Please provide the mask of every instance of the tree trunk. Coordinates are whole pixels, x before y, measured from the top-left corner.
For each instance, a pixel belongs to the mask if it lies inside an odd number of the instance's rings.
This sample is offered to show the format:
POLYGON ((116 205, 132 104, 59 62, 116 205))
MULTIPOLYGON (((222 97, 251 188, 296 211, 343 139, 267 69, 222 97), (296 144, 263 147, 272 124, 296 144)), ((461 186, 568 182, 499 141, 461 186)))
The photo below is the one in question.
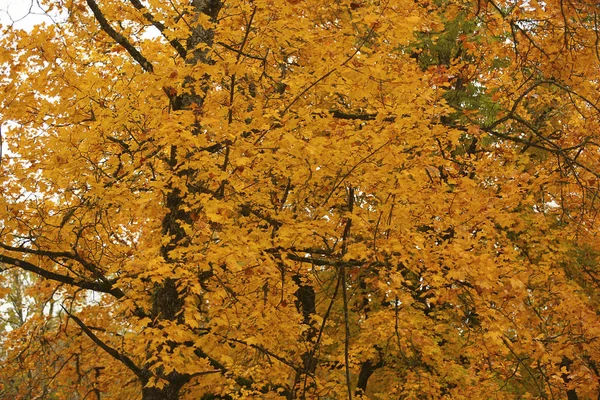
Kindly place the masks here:
POLYGON ((154 387, 144 387, 142 390, 142 400, 178 400, 180 390, 183 385, 182 383, 169 383, 162 388, 154 387))

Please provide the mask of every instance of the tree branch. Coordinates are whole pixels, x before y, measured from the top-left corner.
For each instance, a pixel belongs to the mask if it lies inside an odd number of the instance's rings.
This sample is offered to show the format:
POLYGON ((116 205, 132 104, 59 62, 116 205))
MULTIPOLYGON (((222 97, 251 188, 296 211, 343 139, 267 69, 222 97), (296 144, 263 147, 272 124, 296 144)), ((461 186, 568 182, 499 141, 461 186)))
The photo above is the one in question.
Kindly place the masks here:
POLYGON ((90 339, 111 356, 122 363, 144 382, 149 377, 149 373, 141 369, 128 357, 120 353, 101 340, 76 316, 72 314, 62 305, 60 306, 65 312, 82 330, 90 339))
MULTIPOLYGON (((343 301, 343 308, 345 328, 344 347, 345 372, 346 378, 346 383, 348 394, 348 399, 352 400, 352 392, 350 375, 349 356, 350 329, 349 320, 348 301, 346 275, 346 267, 341 265, 339 272, 341 276, 342 293, 343 301)), ((352 223, 352 219, 351 215, 353 211, 354 199, 354 187, 348 187, 348 210, 350 215, 348 216, 344 230, 342 240, 342 257, 347 253, 348 243, 352 223)))
POLYGON ((226 49, 248 58, 263 61, 265 61, 265 57, 257 56, 243 52, 243 51, 239 50, 232 46, 220 41, 219 41, 215 43, 219 45, 226 49))
MULTIPOLYGON (((185 59, 187 55, 187 51, 179 41, 175 39, 169 39, 164 32, 166 28, 164 24, 156 20, 152 14, 148 11, 141 13, 147 21, 151 23, 154 27, 158 29, 164 38, 168 40, 170 45, 174 48, 183 59, 185 59)), ((131 4, 138 10, 142 10, 146 7, 138 0, 130 0, 131 4)))
POLYGON ((126 50, 137 63, 147 72, 153 72, 153 66, 123 35, 118 32, 111 26, 94 0, 85 0, 99 23, 103 31, 109 35, 116 42, 125 48, 126 50))
POLYGON ((286 254, 287 258, 293 261, 308 263, 319 266, 330 266, 334 267, 351 266, 361 266, 365 265, 365 262, 360 260, 346 260, 348 261, 340 260, 331 260, 323 258, 317 258, 300 256, 295 254, 286 254))
POLYGON ((323 314, 322 322, 313 347, 309 354, 305 363, 304 372, 305 376, 304 377, 303 392, 306 392, 308 377, 308 373, 312 366, 315 361, 315 355, 320 345, 324 330, 332 309, 337 296, 338 291, 341 283, 341 275, 337 273, 336 284, 334 290, 327 309, 324 315, 323 314))
POLYGON ((255 349, 261 352, 266 355, 271 357, 277 360, 291 368, 297 372, 301 370, 301 368, 297 367, 290 361, 281 356, 275 354, 268 350, 264 347, 260 345, 247 343, 246 341, 238 339, 225 337, 227 336, 218 335, 227 341, 244 345, 255 349))
POLYGON ((71 276, 59 274, 46 270, 26 261, 0 254, 0 263, 3 263, 11 265, 33 273, 47 279, 55 281, 79 288, 110 294, 119 299, 123 297, 124 293, 119 289, 113 287, 111 283, 101 282, 78 281, 71 276))
POLYGON ((331 114, 333 118, 339 119, 356 120, 361 120, 366 121, 375 120, 378 114, 376 113, 357 114, 351 113, 347 113, 337 110, 330 110, 331 114))
POLYGON ((379 358, 380 357, 379 361, 376 363, 370 360, 364 361, 361 365, 356 388, 355 395, 364 395, 366 391, 368 381, 372 374, 379 368, 384 367, 384 361, 380 350, 379 358))
POLYGON ((112 285, 112 282, 103 275, 99 267, 83 259, 80 254, 60 251, 52 251, 28 248, 22 246, 16 247, 7 245, 3 243, 0 243, 0 248, 14 252, 30 254, 47 257, 52 259, 63 258, 69 259, 77 262, 90 272, 97 278, 108 285, 112 285))

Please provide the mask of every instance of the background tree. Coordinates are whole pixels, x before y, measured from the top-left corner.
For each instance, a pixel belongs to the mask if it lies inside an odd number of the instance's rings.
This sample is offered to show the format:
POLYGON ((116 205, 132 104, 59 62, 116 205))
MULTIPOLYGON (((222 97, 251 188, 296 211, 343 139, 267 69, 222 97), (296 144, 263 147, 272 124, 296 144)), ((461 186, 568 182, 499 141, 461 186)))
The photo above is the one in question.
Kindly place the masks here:
POLYGON ((13 127, 2 136, 11 151, 1 160, 3 200, 0 212, 0 251, 6 300, 14 306, 23 288, 34 307, 2 340, 1 394, 13 397, 187 399, 244 398, 489 398, 590 398, 598 395, 598 352, 596 205, 598 188, 597 6, 583 2, 403 1, 225 1, 203 0, 162 2, 73 0, 42 3, 58 20, 26 32, 5 26, 0 53, 3 69, 2 119, 13 127), (29 287, 11 288, 19 275, 29 287))

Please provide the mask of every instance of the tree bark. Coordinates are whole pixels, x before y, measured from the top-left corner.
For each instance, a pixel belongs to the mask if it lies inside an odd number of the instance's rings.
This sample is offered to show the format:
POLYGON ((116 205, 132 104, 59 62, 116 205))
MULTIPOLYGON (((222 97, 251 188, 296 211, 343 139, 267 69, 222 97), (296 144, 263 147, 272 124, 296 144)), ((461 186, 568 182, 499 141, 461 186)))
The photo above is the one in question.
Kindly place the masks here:
POLYGON ((179 400, 179 393, 184 383, 175 382, 177 383, 169 383, 162 388, 154 387, 144 387, 142 390, 142 400, 179 400))

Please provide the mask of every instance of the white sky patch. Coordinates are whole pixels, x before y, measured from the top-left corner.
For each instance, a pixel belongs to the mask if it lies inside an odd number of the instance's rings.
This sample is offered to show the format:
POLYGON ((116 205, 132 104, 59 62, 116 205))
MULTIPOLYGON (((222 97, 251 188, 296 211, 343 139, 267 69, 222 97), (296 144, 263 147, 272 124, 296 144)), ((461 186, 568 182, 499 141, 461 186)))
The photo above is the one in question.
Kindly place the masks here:
POLYGON ((44 22, 52 23, 52 19, 40 8, 36 0, 0 0, 0 24, 5 25, 12 25, 15 29, 31 30, 34 25, 44 22))

